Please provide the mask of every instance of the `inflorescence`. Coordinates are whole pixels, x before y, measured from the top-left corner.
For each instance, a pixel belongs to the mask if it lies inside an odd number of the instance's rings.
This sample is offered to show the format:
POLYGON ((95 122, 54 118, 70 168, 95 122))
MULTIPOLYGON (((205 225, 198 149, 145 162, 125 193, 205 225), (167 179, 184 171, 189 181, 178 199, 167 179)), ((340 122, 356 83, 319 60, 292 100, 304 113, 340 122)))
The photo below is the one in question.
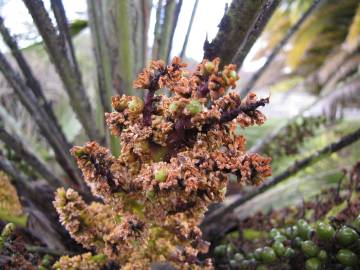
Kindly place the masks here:
POLYGON ((209 243, 202 240, 202 234, 198 226, 209 204, 223 201, 229 173, 236 175, 242 185, 258 185, 271 173, 270 158, 245 152, 245 137, 235 134, 237 126, 245 127, 264 124, 266 117, 257 109, 269 102, 269 98, 259 99, 252 92, 243 101, 236 92, 226 92, 230 88, 234 88, 238 79, 235 65, 225 66, 223 70, 219 70, 219 58, 212 61, 204 60, 192 75, 184 69, 186 65, 176 56, 167 67, 163 61, 154 61, 140 73, 134 84, 135 88, 146 90, 145 99, 135 96, 115 96, 112 100, 113 112, 106 114, 106 121, 113 135, 120 137, 121 153, 119 157, 113 156, 108 149, 95 142, 90 142, 82 147, 74 147, 71 151, 83 173, 86 183, 90 186, 92 193, 104 201, 86 204, 77 192, 71 189, 58 189, 54 204, 60 216, 60 221, 70 233, 73 238, 87 249, 96 251, 97 256, 89 253, 74 257, 62 257, 54 266, 58 269, 98 269, 110 261, 117 263, 124 269, 148 269, 152 262, 168 262, 179 269, 212 269, 211 260, 200 261, 197 257, 198 253, 207 253, 209 243), (172 95, 155 94, 158 89, 168 89, 172 95))

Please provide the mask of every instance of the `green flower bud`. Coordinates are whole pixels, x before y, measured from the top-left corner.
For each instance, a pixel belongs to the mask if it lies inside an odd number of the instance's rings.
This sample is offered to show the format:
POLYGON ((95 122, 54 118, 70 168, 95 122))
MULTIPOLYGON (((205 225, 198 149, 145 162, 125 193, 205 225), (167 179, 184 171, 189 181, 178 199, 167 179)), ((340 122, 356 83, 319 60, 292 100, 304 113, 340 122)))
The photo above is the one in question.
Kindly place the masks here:
POLYGON ((6 224, 1 233, 1 237, 5 239, 5 240, 11 236, 11 234, 15 231, 16 227, 14 223, 9 223, 7 224, 6 224))
POLYGON ((164 182, 167 178, 168 173, 167 169, 163 168, 158 170, 157 170, 154 175, 155 180, 157 180, 159 182, 164 182))
POLYGON ((133 96, 131 100, 128 104, 128 108, 130 113, 140 113, 142 112, 144 107, 144 103, 142 99, 136 96, 133 96))
POLYGON ((276 241, 273 245, 272 247, 274 250, 277 256, 283 256, 285 252, 285 247, 282 242, 276 241))
POLYGON ((146 196, 150 201, 151 199, 151 201, 155 199, 156 195, 154 191, 152 190, 146 192, 146 196))
POLYGON ((99 253, 101 254, 99 254, 92 256, 91 260, 97 263, 103 263, 107 260, 107 256, 103 254, 99 253))
POLYGON ((328 256, 327 257, 327 252, 324 250, 320 250, 318 254, 318 258, 322 261, 326 261, 328 256))
POLYGON ((353 266, 357 264, 358 260, 358 258, 356 254, 351 251, 347 249, 340 249, 337 254, 336 257, 339 262, 344 266, 353 266))
POLYGON ((264 248, 261 254, 260 253, 260 258, 262 262, 267 264, 270 263, 275 262, 277 259, 276 255, 273 249, 269 247, 264 247, 264 248))
POLYGON ((332 241, 335 235, 335 231, 333 227, 331 225, 327 224, 321 222, 321 223, 318 224, 316 228, 316 234, 319 239, 323 241, 328 241, 326 242, 332 241))
POLYGON ((285 250, 284 255, 284 257, 289 258, 293 257, 295 255, 295 251, 291 248, 287 247, 285 250))
POLYGON ((178 109, 178 105, 177 102, 174 102, 169 105, 169 110, 171 113, 175 113, 178 109))
POLYGON ((232 70, 229 75, 230 75, 231 78, 235 80, 239 80, 237 79, 239 78, 236 71, 232 70))
POLYGON ((301 247, 302 250, 306 256, 310 257, 314 257, 318 254, 319 250, 318 246, 312 241, 311 240, 307 240, 307 241, 302 242, 301 247))
POLYGON ((356 231, 350 227, 344 226, 337 232, 336 237, 339 243, 344 246, 348 246, 360 238, 359 237, 356 231))
POLYGON ((215 67, 215 66, 211 61, 207 61, 209 62, 206 62, 204 66, 206 73, 210 74, 211 73, 214 71, 215 67))
POLYGON ((321 261, 317 258, 311 258, 307 260, 305 264, 305 269, 308 270, 320 270, 321 268, 321 261))
POLYGON ((190 102, 190 103, 187 104, 185 108, 189 111, 191 115, 195 115, 200 112, 202 111, 203 106, 200 102, 200 101, 196 99, 192 99, 190 102))
POLYGON ((82 157, 87 154, 86 153, 82 148, 79 149, 77 149, 74 153, 75 156, 80 158, 81 157, 82 157))

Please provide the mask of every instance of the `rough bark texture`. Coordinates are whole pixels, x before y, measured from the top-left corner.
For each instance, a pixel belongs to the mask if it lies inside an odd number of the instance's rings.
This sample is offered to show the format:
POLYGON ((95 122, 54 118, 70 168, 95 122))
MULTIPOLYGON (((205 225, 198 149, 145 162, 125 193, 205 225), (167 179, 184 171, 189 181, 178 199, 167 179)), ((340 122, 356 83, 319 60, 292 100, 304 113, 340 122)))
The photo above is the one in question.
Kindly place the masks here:
POLYGON ((242 66, 244 60, 247 55, 254 44, 261 34, 272 15, 278 6, 281 0, 272 0, 266 2, 262 7, 262 8, 253 24, 249 29, 247 34, 245 38, 239 47, 231 62, 232 63, 237 65, 238 71, 242 66))
POLYGON ((97 140, 101 141, 101 137, 93 120, 94 119, 90 102, 83 86, 79 70, 75 59, 72 55, 71 51, 69 51, 70 41, 66 38, 67 34, 61 31, 68 28, 64 24, 64 22, 57 16, 62 25, 58 26, 60 34, 58 34, 41 0, 23 0, 28 9, 39 32, 43 39, 50 57, 62 81, 69 96, 71 105, 77 115, 79 120, 82 124, 88 136, 91 140, 97 140))
POLYGON ((285 180, 294 175, 303 169, 315 163, 344 148, 345 147, 350 145, 360 139, 360 129, 357 130, 339 139, 337 142, 330 144, 318 151, 300 161, 295 161, 294 164, 278 175, 274 177, 269 179, 257 188, 227 205, 215 210, 208 215, 202 223, 204 227, 215 221, 216 219, 220 219, 225 215, 231 212, 236 208, 241 205, 250 200, 256 196, 266 191, 277 184, 285 180))
POLYGON ((288 31, 282 40, 277 44, 268 57, 265 63, 251 78, 247 84, 241 91, 242 96, 246 96, 246 95, 255 85, 258 80, 269 66, 278 54, 287 43, 290 39, 297 31, 306 20, 316 9, 321 0, 314 0, 312 4, 309 8, 300 18, 288 31))
POLYGON ((211 60, 219 56, 222 60, 222 65, 230 64, 235 54, 245 41, 249 31, 255 23, 264 6, 270 4, 268 3, 273 1, 259 0, 234 0, 223 17, 219 25, 219 30, 215 38, 211 42, 205 41, 204 48, 204 58, 211 60))

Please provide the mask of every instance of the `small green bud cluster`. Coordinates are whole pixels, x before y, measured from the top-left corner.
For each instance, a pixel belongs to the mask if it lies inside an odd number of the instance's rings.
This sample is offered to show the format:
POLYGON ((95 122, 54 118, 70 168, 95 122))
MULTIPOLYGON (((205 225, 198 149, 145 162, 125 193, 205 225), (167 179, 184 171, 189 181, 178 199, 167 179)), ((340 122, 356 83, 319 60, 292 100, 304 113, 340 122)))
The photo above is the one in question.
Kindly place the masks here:
POLYGON ((360 238, 359 234, 360 230, 360 215, 348 226, 346 224, 336 228, 330 224, 320 222, 314 226, 302 219, 297 221, 295 225, 279 229, 272 229, 268 234, 271 245, 259 248, 252 252, 245 254, 233 252, 233 255, 227 252, 227 246, 223 245, 217 246, 214 251, 216 257, 226 256, 230 257, 230 263, 231 269, 254 269, 259 270, 272 269, 278 265, 288 265, 292 270, 293 264, 299 264, 299 257, 302 261, 304 269, 309 270, 340 269, 360 269, 360 238))

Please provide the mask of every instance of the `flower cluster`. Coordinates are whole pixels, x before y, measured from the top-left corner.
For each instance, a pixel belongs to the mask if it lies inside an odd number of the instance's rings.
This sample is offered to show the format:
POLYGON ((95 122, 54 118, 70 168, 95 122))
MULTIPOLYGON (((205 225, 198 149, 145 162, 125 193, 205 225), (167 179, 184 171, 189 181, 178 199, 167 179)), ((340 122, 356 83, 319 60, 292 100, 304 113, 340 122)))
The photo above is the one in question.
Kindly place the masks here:
MULTIPOLYGON (((102 199, 103 203, 94 202, 88 206, 74 190, 58 189, 54 204, 60 216, 61 221, 73 238, 85 247, 105 256, 109 260, 122 265, 122 269, 148 269, 152 262, 169 262, 179 269, 212 269, 211 260, 201 261, 197 258, 198 252, 207 253, 208 243, 201 239, 201 232, 198 226, 209 204, 223 201, 229 173, 237 175, 240 183, 244 185, 258 185, 271 174, 270 159, 256 154, 245 152, 245 138, 234 131, 239 124, 243 128, 256 124, 261 125, 265 120, 265 116, 257 109, 267 103, 269 99, 257 99, 255 94, 250 94, 242 101, 236 92, 226 93, 229 88, 234 88, 238 78, 234 64, 219 70, 219 58, 212 61, 205 60, 198 66, 196 71, 190 76, 180 58, 175 57, 168 67, 161 61, 153 61, 138 77, 133 86, 146 91, 144 100, 135 96, 117 96, 112 99, 114 111, 106 114, 106 121, 113 135, 120 137, 121 153, 120 157, 114 157, 109 150, 92 141, 81 147, 75 147, 71 150, 93 194, 102 199), (163 95, 156 95, 156 91, 164 87, 172 93, 170 97, 163 95)), ((59 260, 57 265, 61 269, 69 269, 68 263, 71 258, 59 260)), ((89 256, 77 257, 75 261, 81 261, 89 256)))

